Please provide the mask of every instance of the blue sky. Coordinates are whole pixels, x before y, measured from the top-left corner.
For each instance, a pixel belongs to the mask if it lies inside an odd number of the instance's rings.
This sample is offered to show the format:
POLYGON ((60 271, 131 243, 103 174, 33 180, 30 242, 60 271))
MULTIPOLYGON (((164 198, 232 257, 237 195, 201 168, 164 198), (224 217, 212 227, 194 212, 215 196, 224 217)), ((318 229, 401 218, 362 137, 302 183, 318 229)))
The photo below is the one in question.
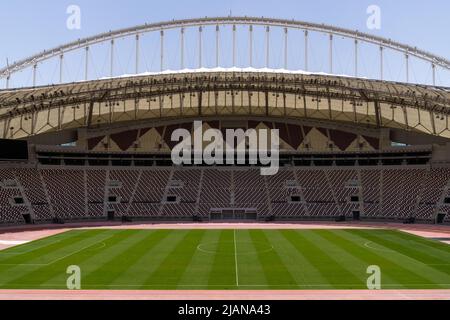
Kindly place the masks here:
MULTIPOLYGON (((140 24, 181 18, 211 16, 240 15, 274 17, 294 19, 330 24, 375 34, 410 44, 450 59, 450 43, 448 39, 450 2, 446 0, 413 1, 409 0, 338 0, 316 0, 312 1, 296 0, 192 0, 188 1, 176 0, 155 1, 131 0, 94 0, 41 0, 37 1, 27 0, 1 0, 0 5, 0 37, 2 41, 0 48, 0 66, 5 66, 7 57, 11 62, 58 45, 102 32, 140 24), (367 15, 366 10, 369 5, 378 5, 381 9, 381 30, 368 30, 366 26, 367 15), (66 10, 69 5, 78 5, 81 9, 81 30, 70 30, 66 28, 67 15, 66 10)), ((396 63, 394 59, 391 63, 394 77, 397 72, 394 67, 396 63)), ((449 74, 441 74, 440 81, 445 82, 449 74)), ((369 59, 366 63, 369 70, 372 64, 369 59)), ((418 68, 417 73, 425 72, 418 68)), ((347 70, 342 66, 343 73, 347 70)), ((343 65, 349 64, 344 60, 343 65)), ((128 71, 125 66, 123 72, 128 71)))

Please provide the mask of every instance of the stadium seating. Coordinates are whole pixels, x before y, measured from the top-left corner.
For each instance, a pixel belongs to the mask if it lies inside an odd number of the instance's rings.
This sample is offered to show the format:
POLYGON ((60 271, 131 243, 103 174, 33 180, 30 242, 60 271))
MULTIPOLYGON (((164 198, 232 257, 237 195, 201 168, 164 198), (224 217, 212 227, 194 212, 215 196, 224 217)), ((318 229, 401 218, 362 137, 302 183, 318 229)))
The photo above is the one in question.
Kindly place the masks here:
POLYGON ((59 169, 55 170, 49 169, 41 170, 42 177, 49 194, 49 202, 53 210, 55 218, 66 219, 72 219, 87 217, 86 196, 87 196, 85 180, 85 170, 71 170, 59 169))
POLYGON ((23 223, 24 221, 22 215, 22 208, 14 206, 12 202, 15 197, 21 197, 20 187, 17 183, 13 170, 5 169, 0 169, 0 209, 0 216, 2 221, 8 223, 23 223))
POLYGON ((133 196, 133 200, 129 205, 127 213, 128 216, 142 216, 146 215, 151 216, 158 216, 160 211, 160 202, 163 197, 165 188, 167 185, 170 174, 170 170, 148 170, 146 171, 142 171, 138 181, 136 182, 135 191, 133 196))
POLYGON ((401 219, 415 218, 421 221, 434 221, 438 212, 450 214, 450 206, 444 203, 444 198, 449 197, 450 169, 446 168, 369 168, 282 168, 276 176, 261 176, 258 168, 152 168, 146 169, 102 168, 68 169, 60 166, 56 168, 0 168, 0 223, 5 224, 24 224, 24 214, 31 213, 35 222, 46 222, 56 218, 67 220, 106 218, 109 211, 113 211, 117 217, 126 216, 145 218, 191 218, 195 216, 208 218, 212 209, 256 209, 259 217, 293 218, 333 218, 341 216, 351 217, 355 211, 368 219, 401 219), (15 198, 22 198, 23 203, 15 204, 15 198))
POLYGON ((45 191, 43 178, 40 171, 32 168, 21 168, 15 170, 16 177, 24 189, 25 194, 27 198, 30 202, 36 219, 41 220, 51 220, 53 217, 48 196, 45 191))
POLYGON ((106 174, 107 174, 106 170, 86 170, 87 180, 87 188, 88 216, 102 216, 104 210, 105 190, 106 174))
POLYGON ((366 216, 371 217, 375 217, 380 215, 381 187, 381 178, 382 170, 361 170, 361 183, 363 199, 364 212, 366 216))

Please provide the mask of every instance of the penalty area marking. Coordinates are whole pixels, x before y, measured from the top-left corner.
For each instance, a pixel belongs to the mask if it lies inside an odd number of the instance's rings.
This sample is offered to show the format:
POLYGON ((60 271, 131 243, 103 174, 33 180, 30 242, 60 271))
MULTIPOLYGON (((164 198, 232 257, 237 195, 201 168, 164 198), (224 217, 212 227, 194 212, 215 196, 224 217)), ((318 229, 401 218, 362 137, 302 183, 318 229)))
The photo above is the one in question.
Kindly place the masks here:
MULTIPOLYGON (((384 252, 396 253, 396 251, 388 249, 384 249, 373 247, 370 245, 374 243, 371 241, 369 241, 364 244, 365 248, 366 247, 373 250, 384 252)), ((421 264, 427 266, 433 267, 446 266, 450 266, 450 264, 443 263, 441 264, 429 264, 418 262, 421 264)), ((444 286, 447 284, 443 284, 444 286)))
POLYGON ((365 242, 364 245, 367 248, 378 251, 394 253, 395 251, 388 249, 378 248, 371 245, 374 244, 372 241, 367 241, 369 242, 365 242))
MULTIPOLYGON (((38 266, 48 266, 64 259, 70 256, 85 250, 96 245, 101 245, 97 248, 93 248, 88 251, 93 251, 102 249, 107 246, 105 242, 101 242, 99 243, 91 244, 80 249, 63 256, 56 259, 48 263, 36 264, 31 264, 33 263, 27 264, 8 264, 0 263, 0 266, 31 266, 29 267, 38 266)), ((33 249, 29 252, 34 251, 33 249)))
MULTIPOLYGON (((41 245, 37 247, 33 248, 29 250, 22 251, 16 252, 4 252, 0 251, 0 255, 16 255, 25 254, 38 250, 47 246, 50 245, 61 242, 61 240, 56 240, 58 241, 54 241, 47 243, 41 243, 41 240, 40 243, 41 245)), ((19 246, 27 244, 30 244, 35 241, 26 241, 17 245, 19 246)), ((14 247, 10 247, 12 248, 7 248, 4 250, 14 249, 14 247)))

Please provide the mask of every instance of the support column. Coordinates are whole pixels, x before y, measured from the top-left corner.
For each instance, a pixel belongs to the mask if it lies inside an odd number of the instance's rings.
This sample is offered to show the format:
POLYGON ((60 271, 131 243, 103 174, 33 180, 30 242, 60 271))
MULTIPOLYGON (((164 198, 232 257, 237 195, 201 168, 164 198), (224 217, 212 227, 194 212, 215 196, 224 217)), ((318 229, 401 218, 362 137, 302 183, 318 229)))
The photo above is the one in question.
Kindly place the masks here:
POLYGON ((202 26, 200 26, 199 29, 199 66, 197 67, 202 68, 202 26))
POLYGON ((381 118, 380 105, 379 101, 377 100, 375 101, 374 102, 375 113, 376 119, 377 127, 380 128, 382 124, 381 118))
POLYGON ((88 78, 88 74, 89 58, 89 47, 86 47, 85 50, 86 50, 85 55, 85 79, 87 82, 88 78))
POLYGON ((406 83, 409 83, 409 55, 408 50, 405 54, 406 68, 406 83))
POLYGON ((216 66, 218 69, 219 65, 219 25, 216 25, 216 66))
POLYGON ((180 33, 180 68, 182 71, 185 67, 184 66, 184 28, 181 28, 180 33))
POLYGON ((305 71, 308 71, 308 30, 305 30, 305 40, 304 38, 305 42, 305 71))
POLYGON ((160 32, 160 71, 162 72, 164 69, 164 32, 162 29, 160 32))
POLYGON ((432 64, 432 76, 433 86, 436 86, 436 66, 433 62, 432 64))
POLYGON ((384 80, 384 60, 383 53, 384 49, 381 45, 380 48, 380 80, 384 80))
POLYGON ((232 66, 235 67, 236 67, 236 25, 233 25, 233 31, 232 42, 233 40, 232 47, 232 66))
POLYGON ((270 54, 270 28, 268 25, 266 28, 266 68, 270 67, 269 66, 270 54))
POLYGON ((330 74, 333 74, 333 36, 331 33, 329 36, 330 43, 329 44, 329 60, 330 74))
POLYGON ((355 77, 358 77, 358 41, 359 40, 355 39, 355 65, 354 69, 355 73, 355 77))
MULTIPOLYGON (((9 62, 8 58, 6 59, 7 69, 6 85, 6 89, 9 89, 9 85, 10 81, 11 73, 9 69, 9 62)), ((6 139, 6 134, 4 136, 6 139)))
POLYGON ((435 113, 433 111, 429 111, 431 123, 432 131, 435 136, 437 133, 435 119, 435 113))
POLYGON ((140 49, 140 35, 138 34, 136 34, 136 52, 135 69, 135 73, 138 74, 139 74, 139 67, 140 49))
POLYGON ((284 31, 285 35, 284 51, 284 69, 287 70, 288 68, 288 28, 285 28, 284 31))
POLYGON ((253 67, 253 25, 250 25, 249 28, 249 63, 250 67, 253 67))
POLYGON ((36 85, 37 68, 37 64, 34 64, 33 67, 33 87, 37 86, 36 85))
POLYGON ((112 39, 111 42, 111 51, 110 60, 111 58, 110 65, 110 77, 113 77, 114 73, 114 39, 112 39))
POLYGON ((60 62, 59 79, 59 83, 62 84, 63 82, 63 62, 64 56, 61 52, 60 58, 60 62))

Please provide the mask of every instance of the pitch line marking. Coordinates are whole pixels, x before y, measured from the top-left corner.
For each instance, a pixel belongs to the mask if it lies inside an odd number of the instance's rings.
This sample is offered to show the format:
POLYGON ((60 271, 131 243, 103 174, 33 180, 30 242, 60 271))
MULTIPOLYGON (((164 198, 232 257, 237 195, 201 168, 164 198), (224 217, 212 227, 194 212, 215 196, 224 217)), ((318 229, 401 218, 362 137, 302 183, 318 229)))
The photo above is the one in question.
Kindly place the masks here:
MULTIPOLYGON (((208 254, 227 254, 234 255, 235 251, 228 253, 229 252, 223 252, 204 249, 205 246, 212 245, 217 245, 220 243, 218 242, 212 242, 208 243, 202 243, 197 246, 197 250, 203 253, 208 254)), ((271 246, 264 250, 260 251, 255 250, 251 251, 246 251, 242 252, 242 248, 239 253, 237 253, 238 256, 247 255, 252 255, 266 253, 270 252, 274 250, 274 246, 272 244, 271 246)), ((238 243, 253 243, 249 241, 247 241, 241 241, 238 243)), ((222 243, 232 243, 232 241, 228 241, 230 242, 219 242, 222 243)))
POLYGON ((240 287, 239 286, 239 280, 238 269, 237 252, 236 235, 236 230, 234 230, 234 244, 235 260, 235 266, 236 282, 236 286, 240 287))
POLYGON ((383 252, 387 252, 394 253, 395 251, 388 249, 377 248, 370 245, 375 243, 371 242, 373 241, 369 241, 365 243, 364 246, 370 249, 383 252))
MULTIPOLYGON (((94 248, 93 250, 99 250, 107 246, 105 242, 100 242, 102 243, 97 243, 91 244, 80 249, 58 258, 48 263, 42 264, 4 264, 0 263, 0 266, 31 266, 29 267, 38 266, 48 266, 64 259, 70 256, 80 252, 96 245, 101 244, 102 246, 98 248, 94 248)), ((113 237, 111 236, 112 237, 107 237, 109 238, 113 237)))
MULTIPOLYGON (((18 255, 25 254, 41 249, 53 244, 61 242, 61 240, 56 240, 58 241, 53 241, 49 243, 45 243, 40 246, 36 247, 37 248, 32 248, 29 250, 14 252, 6 252, 0 251, 0 255, 18 255)), ((11 247, 11 248, 4 249, 6 250, 16 248, 18 247, 11 247)), ((24 244, 30 244, 34 241, 31 241, 24 244)))
MULTIPOLYGON (((89 248, 99 244, 99 243, 95 243, 90 245, 89 245, 82 248, 78 250, 68 254, 62 257, 58 258, 47 264, 48 265, 54 264, 54 263, 62 260, 68 257, 85 250, 89 248)), ((107 245, 103 242, 100 243, 105 245, 100 248, 96 248, 93 250, 98 250, 102 248, 107 245)))

